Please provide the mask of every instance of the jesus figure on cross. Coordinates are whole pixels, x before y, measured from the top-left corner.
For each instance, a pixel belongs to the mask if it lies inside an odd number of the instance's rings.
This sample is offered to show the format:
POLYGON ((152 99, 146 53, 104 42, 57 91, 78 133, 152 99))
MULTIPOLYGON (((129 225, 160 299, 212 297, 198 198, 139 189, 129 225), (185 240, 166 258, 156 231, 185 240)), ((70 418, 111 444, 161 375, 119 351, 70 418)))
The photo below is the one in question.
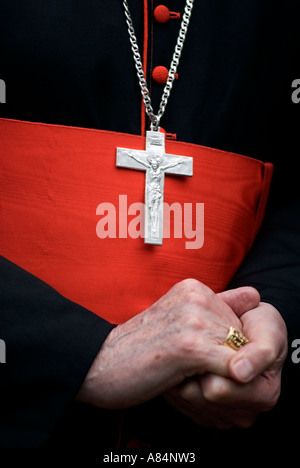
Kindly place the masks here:
POLYGON ((139 158, 132 151, 128 150, 128 156, 134 159, 148 169, 149 169, 149 183, 147 189, 148 192, 147 197, 151 223, 151 235, 154 239, 159 237, 158 227, 159 211, 160 204, 162 200, 163 194, 161 188, 161 174, 165 172, 166 170, 174 167, 180 164, 184 160, 178 160, 175 162, 167 164, 163 166, 161 165, 164 161, 164 158, 154 153, 148 155, 146 161, 139 158))

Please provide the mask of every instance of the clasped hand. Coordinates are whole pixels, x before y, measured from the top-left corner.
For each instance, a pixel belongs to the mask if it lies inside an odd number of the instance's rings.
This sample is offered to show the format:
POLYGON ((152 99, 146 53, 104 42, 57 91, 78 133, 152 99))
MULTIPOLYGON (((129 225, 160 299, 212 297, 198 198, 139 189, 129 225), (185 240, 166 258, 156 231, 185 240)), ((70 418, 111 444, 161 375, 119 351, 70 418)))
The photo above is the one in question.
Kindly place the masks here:
POLYGON ((259 413, 271 409, 276 403, 280 393, 281 372, 287 352, 287 334, 285 324, 278 311, 271 304, 261 303, 258 292, 254 288, 245 287, 216 294, 198 280, 188 279, 177 284, 149 308, 111 331, 101 348, 78 394, 78 399, 99 407, 113 409, 134 406, 161 395, 178 410, 201 426, 210 426, 225 428, 233 426, 247 427, 252 425, 259 413), (223 344, 231 325, 245 334, 251 342, 236 352, 223 344))

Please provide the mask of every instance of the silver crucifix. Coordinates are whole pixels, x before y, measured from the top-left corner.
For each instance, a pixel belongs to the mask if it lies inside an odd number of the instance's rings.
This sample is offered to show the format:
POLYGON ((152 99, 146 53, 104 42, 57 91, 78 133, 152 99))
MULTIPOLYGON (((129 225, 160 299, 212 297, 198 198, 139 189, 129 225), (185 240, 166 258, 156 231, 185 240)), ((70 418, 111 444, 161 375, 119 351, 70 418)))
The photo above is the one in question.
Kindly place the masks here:
POLYGON ((164 190, 164 179, 165 173, 187 176, 193 176, 193 158, 191 157, 174 155, 165 153, 165 134, 158 131, 146 131, 146 150, 135 150, 124 148, 117 148, 117 166, 126 168, 146 171, 145 198, 145 243, 158 245, 162 245, 163 235, 163 212, 164 190))

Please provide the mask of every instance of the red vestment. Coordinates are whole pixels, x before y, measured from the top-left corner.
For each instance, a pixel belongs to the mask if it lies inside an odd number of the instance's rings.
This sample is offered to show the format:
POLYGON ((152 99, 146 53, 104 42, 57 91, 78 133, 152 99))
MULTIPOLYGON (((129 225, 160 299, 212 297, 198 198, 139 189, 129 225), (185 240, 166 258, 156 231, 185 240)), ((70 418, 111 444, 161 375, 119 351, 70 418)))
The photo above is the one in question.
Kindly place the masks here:
POLYGON ((252 245, 263 218, 274 166, 251 158, 197 145, 166 140, 166 152, 194 158, 194 177, 166 176, 164 201, 170 205, 177 203, 204 204, 204 243, 200 249, 186 249, 186 243, 190 239, 172 237, 163 239, 163 246, 145 245, 143 238, 119 237, 119 217, 116 215, 116 237, 100 239, 95 232, 99 218, 95 212, 99 203, 110 203, 117 207, 120 195, 127 195, 127 203, 144 202, 145 173, 116 167, 116 147, 145 149, 145 137, 112 132, 1 119, 0 150, 1 155, 0 192, 1 207, 0 254, 28 271, 53 287, 61 294, 113 323, 121 323, 148 307, 176 283, 186 278, 196 278, 217 292, 225 288, 252 245))

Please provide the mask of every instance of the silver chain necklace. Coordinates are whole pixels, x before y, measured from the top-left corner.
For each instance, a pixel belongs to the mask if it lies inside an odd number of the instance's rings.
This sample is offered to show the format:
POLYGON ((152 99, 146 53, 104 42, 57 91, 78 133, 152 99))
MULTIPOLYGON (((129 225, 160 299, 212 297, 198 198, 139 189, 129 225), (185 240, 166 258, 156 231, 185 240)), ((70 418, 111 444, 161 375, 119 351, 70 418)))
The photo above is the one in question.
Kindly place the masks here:
POLYGON ((172 87, 178 65, 190 18, 194 0, 186 0, 186 4, 180 29, 171 64, 167 81, 164 89, 159 107, 158 113, 155 115, 151 104, 151 100, 144 73, 136 37, 131 17, 128 6, 127 0, 123 0, 130 41, 142 95, 144 101, 146 112, 149 117, 151 124, 151 130, 146 131, 146 146, 145 150, 138 150, 127 148, 117 148, 117 154, 116 163, 118 167, 143 171, 146 173, 144 214, 145 218, 144 223, 144 235, 145 243, 157 245, 162 245, 163 239, 163 218, 164 184, 165 175, 171 173, 180 176, 193 176, 193 158, 165 153, 165 134, 159 131, 159 124, 165 110, 172 87))
POLYGON ((140 87, 146 111, 151 123, 151 130, 157 131, 159 127, 160 121, 165 111, 175 77, 187 31, 191 15, 194 0, 186 0, 186 3, 178 37, 170 66, 168 77, 163 91, 161 100, 157 114, 154 114, 153 108, 151 102, 150 94, 148 89, 143 67, 131 16, 129 9, 127 0, 123 0, 123 5, 127 23, 130 42, 140 87))

